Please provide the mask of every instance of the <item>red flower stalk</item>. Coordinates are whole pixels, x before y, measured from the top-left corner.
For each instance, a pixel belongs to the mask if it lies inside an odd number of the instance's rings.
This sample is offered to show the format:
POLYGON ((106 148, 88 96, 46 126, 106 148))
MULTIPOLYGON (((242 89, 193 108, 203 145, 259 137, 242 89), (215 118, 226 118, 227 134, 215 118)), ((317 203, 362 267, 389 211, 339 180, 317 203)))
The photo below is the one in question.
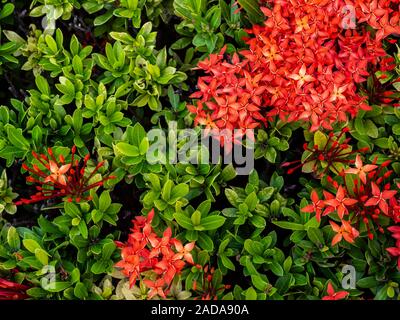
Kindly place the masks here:
POLYGON ((193 283, 192 290, 200 296, 193 299, 197 301, 200 297, 200 300, 218 300, 219 295, 226 289, 228 289, 232 286, 228 285, 218 284, 216 286, 213 280, 214 278, 215 269, 213 267, 209 267, 209 265, 204 266, 204 268, 197 264, 197 268, 202 269, 202 277, 199 282, 195 280, 193 283))
POLYGON ((26 299, 29 297, 26 293, 26 292, 30 287, 0 278, 0 300, 21 300, 26 299))
POLYGON ((86 172, 87 164, 90 158, 88 153, 81 162, 75 158, 76 148, 74 145, 71 150, 71 160, 67 163, 64 157, 60 155, 56 158, 51 148, 48 148, 48 154, 38 154, 32 150, 32 155, 41 165, 33 164, 31 167, 24 163, 22 166, 24 170, 28 171, 31 174, 26 178, 27 182, 33 183, 37 184, 36 188, 38 192, 30 197, 30 199, 20 199, 15 205, 29 204, 45 200, 57 198, 66 198, 69 202, 74 201, 79 202, 82 200, 90 200, 90 197, 86 195, 89 190, 103 185, 106 180, 112 179, 116 176, 109 176, 95 183, 89 183, 90 180, 105 163, 101 162, 89 173, 86 172))
POLYGON ((287 174, 291 174, 298 169, 302 167, 307 168, 307 172, 312 172, 319 177, 323 176, 330 170, 338 174, 344 166, 354 162, 350 157, 357 153, 367 151, 369 148, 364 148, 356 150, 351 150, 349 143, 351 139, 346 137, 345 133, 349 131, 347 127, 342 129, 340 133, 335 135, 332 131, 328 136, 326 143, 322 145, 318 145, 313 142, 303 145, 305 152, 309 154, 302 160, 297 160, 290 162, 286 162, 281 165, 281 167, 292 167, 287 170, 287 174))
POLYGON ((320 198, 316 190, 311 191, 311 197, 312 203, 303 208, 302 211, 310 213, 315 211, 317 220, 320 221, 321 217, 336 213, 341 220, 343 226, 339 226, 335 223, 331 221, 331 226, 337 234, 332 241, 333 246, 344 238, 348 242, 352 243, 358 235, 359 224, 363 223, 366 225, 369 238, 373 240, 372 226, 376 226, 379 232, 383 233, 384 231, 379 222, 379 216, 382 214, 397 222, 400 216, 400 203, 396 198, 397 190, 391 190, 391 184, 383 182, 392 175, 392 170, 382 171, 391 163, 387 160, 378 167, 376 164, 376 158, 371 164, 363 165, 360 155, 357 155, 355 163, 356 168, 350 168, 345 170, 338 176, 337 181, 328 176, 327 180, 330 190, 337 190, 335 195, 324 189, 322 198, 320 198))
POLYGON ((345 298, 349 295, 349 292, 345 291, 341 291, 335 292, 335 291, 331 283, 332 282, 329 282, 327 288, 327 295, 323 297, 322 296, 322 300, 341 300, 345 298))
POLYGON ((389 231, 392 232, 392 236, 395 240, 396 238, 396 247, 394 247, 386 248, 386 249, 392 256, 397 257, 397 263, 399 271, 400 269, 400 226, 393 226, 388 228, 389 231))
POLYGON ((170 228, 165 229, 162 237, 159 237, 154 231, 151 225, 152 220, 154 216, 154 210, 151 210, 147 217, 139 216, 132 221, 133 225, 132 232, 129 236, 127 243, 115 242, 122 249, 121 253, 122 259, 115 266, 121 269, 124 275, 129 277, 130 286, 133 286, 139 278, 146 277, 150 271, 152 275, 149 279, 143 279, 144 284, 150 289, 148 296, 149 300, 156 295, 165 298, 169 291, 172 282, 176 274, 180 273, 187 263, 193 266, 194 262, 191 253, 195 245, 194 242, 189 243, 184 246, 180 241, 172 237, 172 232, 170 228))

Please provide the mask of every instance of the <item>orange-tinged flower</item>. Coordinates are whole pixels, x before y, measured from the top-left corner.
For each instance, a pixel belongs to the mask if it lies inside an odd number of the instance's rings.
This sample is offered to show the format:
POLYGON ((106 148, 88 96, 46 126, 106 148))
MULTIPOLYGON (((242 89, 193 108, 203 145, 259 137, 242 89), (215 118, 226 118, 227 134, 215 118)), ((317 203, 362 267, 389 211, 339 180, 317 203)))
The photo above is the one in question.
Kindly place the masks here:
POLYGON ((356 158, 355 162, 356 168, 352 168, 345 170, 345 173, 349 174, 353 174, 358 175, 361 181, 365 184, 367 183, 366 178, 366 173, 367 173, 377 168, 377 166, 375 165, 370 165, 368 164, 363 166, 363 164, 360 155, 357 155, 356 158))
POLYGON ((96 166, 91 172, 87 172, 87 165, 90 158, 89 153, 84 157, 82 162, 75 158, 76 154, 76 146, 71 147, 71 158, 67 164, 62 154, 57 157, 53 153, 52 147, 47 149, 47 154, 38 154, 32 150, 32 155, 41 166, 34 164, 30 167, 24 162, 22 168, 31 174, 25 179, 29 182, 36 184, 37 193, 32 195, 29 199, 20 199, 15 205, 29 204, 45 200, 57 198, 66 198, 66 200, 79 202, 82 200, 88 200, 91 198, 87 194, 89 190, 103 185, 106 180, 112 179, 116 176, 109 176, 95 183, 90 183, 91 178, 95 175, 104 164, 104 160, 96 165, 96 166))
POLYGON ((348 214, 348 210, 347 207, 355 204, 359 201, 358 200, 349 198, 346 197, 345 193, 345 189, 341 186, 340 185, 337 191, 335 199, 330 199, 325 201, 325 204, 334 208, 337 212, 339 217, 342 219, 345 214, 348 214))
POLYGON ((297 26, 294 32, 297 33, 302 31, 303 30, 309 30, 310 28, 309 24, 308 23, 309 18, 307 15, 302 18, 297 18, 295 19, 296 25, 297 26))
POLYGON ((297 87, 298 89, 304 85, 304 83, 309 82, 315 81, 316 80, 313 76, 306 74, 306 66, 303 64, 301 68, 299 70, 298 74, 291 74, 287 76, 292 79, 297 81, 297 87))
POLYGON ((57 182, 63 185, 67 185, 67 180, 65 175, 71 167, 71 164, 66 164, 62 165, 59 167, 57 163, 51 160, 49 162, 49 169, 51 173, 51 174, 44 179, 44 182, 57 182))
POLYGON ((194 264, 193 258, 190 252, 192 251, 195 245, 195 242, 188 243, 184 247, 180 241, 175 239, 173 242, 174 245, 177 252, 174 256, 173 259, 182 259, 182 256, 188 263, 193 264, 194 264))
POLYGON ((357 238, 359 234, 359 233, 356 229, 352 227, 348 221, 342 220, 342 225, 340 226, 334 222, 330 220, 330 224, 333 230, 337 234, 333 237, 332 242, 332 246, 333 246, 339 242, 344 238, 347 242, 352 243, 354 243, 355 238, 357 238))
POLYGON ((166 294, 164 291, 166 287, 166 283, 165 283, 164 279, 160 278, 155 281, 152 281, 148 279, 144 279, 143 281, 144 283, 150 290, 148 293, 148 299, 150 299, 157 295, 165 299, 166 298, 166 294))
POLYGON ((137 216, 133 221, 133 227, 126 243, 116 242, 117 246, 122 249, 121 254, 122 260, 116 263, 116 267, 120 269, 125 276, 129 278, 130 285, 133 286, 139 278, 149 280, 143 282, 151 287, 149 298, 152 298, 156 294, 164 298, 176 274, 179 274, 188 263, 194 265, 193 257, 190 252, 195 246, 194 242, 184 245, 179 241, 172 237, 172 231, 169 227, 164 230, 162 237, 159 237, 154 231, 151 224, 155 213, 152 209, 146 217, 142 216, 137 216))

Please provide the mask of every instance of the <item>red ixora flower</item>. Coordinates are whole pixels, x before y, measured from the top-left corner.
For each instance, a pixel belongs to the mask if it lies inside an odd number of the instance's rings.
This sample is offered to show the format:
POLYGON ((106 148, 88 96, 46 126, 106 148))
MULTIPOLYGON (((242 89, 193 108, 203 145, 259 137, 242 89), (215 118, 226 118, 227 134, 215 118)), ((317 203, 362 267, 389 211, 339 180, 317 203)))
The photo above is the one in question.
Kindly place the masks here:
POLYGON ((389 209, 389 207, 386 201, 387 200, 391 199, 394 195, 398 194, 396 190, 387 190, 381 191, 377 185, 373 182, 371 183, 372 191, 372 197, 365 202, 365 206, 374 206, 378 205, 382 212, 386 214, 387 216, 389 209))
POLYGON ((323 297, 322 296, 322 300, 341 300, 345 298, 349 295, 349 292, 345 291, 341 291, 335 292, 335 291, 330 281, 327 286, 327 294, 329 294, 323 297))
POLYGON ((91 199, 86 194, 90 189, 101 186, 107 180, 116 178, 113 176, 109 176, 97 182, 91 183, 89 181, 98 171, 103 166, 104 162, 100 162, 91 172, 86 172, 87 164, 90 158, 88 153, 81 162, 75 158, 76 148, 74 145, 71 150, 71 160, 67 163, 63 155, 55 156, 52 149, 48 147, 47 154, 38 154, 32 150, 32 155, 40 164, 34 164, 30 167, 25 162, 22 167, 31 174, 26 178, 27 182, 37 184, 36 189, 39 191, 28 199, 21 199, 15 203, 18 205, 29 204, 45 200, 57 198, 67 198, 68 201, 74 201, 78 202, 91 199))
POLYGON ((0 278, 0 300, 21 300, 25 299, 29 297, 26 293, 26 291, 31 287, 17 283, 13 282, 0 278))
POLYGON ((244 39, 249 48, 227 55, 225 46, 219 53, 212 54, 197 65, 206 74, 198 79, 197 90, 191 97, 198 100, 188 107, 189 111, 195 114, 195 125, 204 124, 208 128, 231 129, 254 129, 276 116, 287 122, 300 121, 310 123, 310 131, 317 131, 320 127, 331 131, 335 122, 344 122, 355 117, 359 110, 371 110, 366 101, 367 97, 357 92, 360 85, 380 67, 384 68, 387 55, 383 47, 382 40, 391 34, 400 33, 398 0, 326 0, 320 1, 298 0, 294 1, 264 0, 260 4, 266 19, 262 25, 254 25, 246 32, 250 35, 244 39), (348 5, 354 8, 358 24, 356 28, 348 28, 347 18, 348 5), (368 24, 378 32, 370 32, 368 24))
POLYGON ((400 271, 400 226, 392 226, 387 229, 392 233, 392 237, 396 240, 396 247, 391 247, 385 249, 393 256, 398 258, 397 262, 398 268, 400 271))
POLYGON ((358 232, 361 222, 366 226, 369 239, 373 239, 374 235, 372 231, 376 227, 379 232, 384 233, 384 230, 380 224, 380 215, 384 215, 390 218, 395 223, 400 222, 400 201, 396 198, 397 192, 391 184, 391 182, 384 183, 392 174, 394 170, 387 170, 391 161, 386 161, 377 166, 377 157, 369 164, 363 165, 360 156, 356 156, 356 168, 352 168, 344 170, 334 179, 328 175, 326 179, 327 184, 323 186, 329 190, 322 190, 322 198, 316 189, 311 191, 311 199, 312 203, 304 207, 301 211, 309 213, 315 212, 317 220, 320 221, 321 216, 326 216, 337 213, 342 222, 342 226, 338 226, 335 222, 331 222, 332 229, 337 233, 332 243, 335 244, 343 238, 350 243, 358 236, 358 232), (333 190, 336 190, 336 194, 332 194, 333 190))
POLYGON ((336 245, 339 242, 344 238, 347 242, 352 243, 354 243, 354 239, 358 237, 359 233, 356 229, 352 227, 348 221, 342 220, 342 225, 340 226, 334 222, 330 221, 331 226, 333 230, 337 234, 333 237, 332 242, 332 246, 336 245))
POLYGON ((170 228, 165 229, 161 238, 154 231, 151 225, 154 215, 154 210, 151 210, 146 217, 142 216, 138 216, 132 221, 133 225, 132 232, 129 236, 127 243, 116 242, 117 246, 122 248, 121 254, 122 258, 115 266, 121 269, 122 273, 129 278, 130 285, 133 286, 137 280, 145 277, 143 282, 150 290, 148 294, 148 300, 157 295, 162 298, 166 298, 175 275, 179 274, 187 263, 192 266, 194 263, 193 258, 190 252, 194 249, 196 243, 192 242, 184 245, 177 239, 172 237, 172 232, 170 228))
POLYGON ((366 174, 371 171, 377 168, 377 166, 376 165, 372 165, 366 164, 368 165, 363 165, 363 163, 359 154, 358 153, 356 157, 355 164, 356 168, 351 168, 344 171, 345 174, 354 174, 358 175, 362 183, 366 184, 366 174))

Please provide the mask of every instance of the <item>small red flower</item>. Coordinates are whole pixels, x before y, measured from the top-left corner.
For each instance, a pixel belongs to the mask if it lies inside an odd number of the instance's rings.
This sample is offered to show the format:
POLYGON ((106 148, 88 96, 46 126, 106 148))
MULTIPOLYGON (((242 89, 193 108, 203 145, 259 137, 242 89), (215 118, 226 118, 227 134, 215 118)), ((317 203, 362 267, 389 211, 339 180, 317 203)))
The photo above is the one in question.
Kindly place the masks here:
POLYGON ((334 222, 333 221, 329 221, 333 230, 337 234, 333 237, 332 242, 332 246, 336 245, 339 242, 344 238, 347 242, 352 243, 354 243, 355 238, 359 237, 359 232, 354 228, 352 227, 348 221, 342 220, 342 225, 340 226, 334 222))
POLYGON ((163 298, 166 298, 166 293, 164 292, 166 285, 166 283, 164 279, 160 278, 158 280, 152 281, 148 279, 144 279, 143 281, 144 283, 150 290, 148 294, 148 299, 150 299, 157 295, 163 298))
POLYGON ((359 176, 360 180, 365 184, 367 183, 366 178, 366 174, 371 171, 377 168, 377 166, 375 165, 368 165, 368 164, 363 166, 363 164, 360 155, 357 155, 356 158, 355 162, 356 168, 352 168, 345 170, 344 174, 345 173, 350 174, 354 174, 359 176))
POLYGON ((326 200, 325 203, 327 206, 331 206, 332 207, 337 211, 339 217, 342 219, 345 214, 348 214, 348 210, 347 207, 355 204, 359 201, 357 200, 346 197, 345 193, 345 189, 341 186, 339 186, 339 187, 336 194, 336 198, 334 199, 326 200))
POLYGON ((349 292, 345 291, 341 291, 335 292, 335 291, 331 283, 332 282, 329 282, 327 288, 327 295, 323 297, 322 296, 322 300, 341 300, 345 298, 349 295, 349 292))
POLYGON ((389 231, 392 232, 392 236, 395 240, 396 238, 396 247, 391 247, 385 249, 394 257, 397 257, 397 263, 399 271, 400 269, 400 226, 393 226, 388 228, 389 231))
POLYGON ((383 213, 388 214, 388 209, 389 209, 388 205, 386 201, 390 199, 396 195, 397 191, 395 190, 385 190, 381 192, 380 188, 375 184, 377 183, 372 182, 371 184, 373 197, 367 200, 365 204, 365 206, 374 206, 378 205, 380 209, 381 209, 383 213))
POLYGON ((316 214, 317 221, 320 222, 321 218, 321 214, 324 207, 325 207, 325 203, 324 200, 320 200, 318 194, 314 189, 311 193, 311 196, 312 204, 308 205, 301 210, 303 212, 311 213, 315 212, 316 214))

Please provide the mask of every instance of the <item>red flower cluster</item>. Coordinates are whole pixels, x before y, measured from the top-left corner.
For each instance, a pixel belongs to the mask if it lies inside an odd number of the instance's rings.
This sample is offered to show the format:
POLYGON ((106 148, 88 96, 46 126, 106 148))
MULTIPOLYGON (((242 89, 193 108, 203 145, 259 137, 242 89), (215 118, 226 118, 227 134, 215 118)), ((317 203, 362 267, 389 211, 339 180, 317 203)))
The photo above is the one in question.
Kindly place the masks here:
POLYGON ((367 22, 372 27, 377 30, 376 37, 377 40, 381 40, 391 34, 400 34, 400 0, 347 0, 344 2, 355 9, 357 20, 358 23, 367 22))
POLYGON ((16 202, 16 205, 29 204, 41 201, 55 198, 66 197, 69 202, 74 201, 79 202, 82 200, 88 200, 91 198, 85 195, 90 189, 101 186, 107 180, 115 178, 113 175, 105 178, 100 181, 90 184, 90 180, 105 163, 101 161, 90 174, 86 174, 86 170, 87 164, 90 158, 89 154, 86 155, 82 163, 77 159, 75 159, 76 148, 74 145, 71 150, 71 159, 68 163, 63 156, 59 155, 58 160, 55 156, 52 149, 48 147, 48 155, 42 154, 38 154, 32 150, 33 157, 38 161, 40 165, 34 164, 30 167, 24 163, 22 168, 30 173, 26 180, 28 182, 37 184, 36 188, 38 192, 30 197, 30 199, 22 199, 16 202))
POLYGON ((156 275, 156 279, 143 279, 144 284, 150 289, 148 296, 149 300, 156 295, 165 298, 169 291, 170 286, 176 274, 180 273, 187 263, 193 265, 194 261, 190 252, 195 246, 194 241, 183 246, 181 242, 175 238, 171 238, 172 232, 170 228, 165 229, 162 238, 158 237, 151 225, 152 220, 154 216, 154 210, 151 210, 147 217, 141 216, 137 216, 133 222, 132 232, 129 236, 127 243, 115 242, 122 250, 121 254, 122 260, 117 263, 116 267, 121 268, 123 273, 129 278, 130 285, 133 286, 139 278, 145 274, 143 272, 152 271, 152 276, 156 275))
POLYGON ((13 282, 0 278, 0 300, 22 300, 28 298, 28 296, 25 292, 31 287, 17 283, 13 282))
POLYGON ((321 200, 316 190, 312 191, 311 196, 312 204, 308 205, 301 210, 304 212, 315 212, 318 222, 324 216, 331 214, 336 213, 341 220, 342 225, 340 226, 331 221, 332 229, 337 233, 332 242, 333 246, 344 238, 348 242, 352 243, 359 234, 358 230, 360 222, 363 222, 367 227, 369 239, 373 239, 373 234, 371 231, 371 222, 378 226, 378 230, 383 233, 384 231, 380 225, 378 220, 380 215, 383 214, 396 222, 399 216, 400 203, 396 198, 397 190, 391 190, 391 183, 384 183, 384 180, 390 177, 393 172, 390 170, 382 171, 388 166, 390 162, 386 161, 378 167, 375 160, 373 164, 363 165, 360 155, 356 155, 355 168, 350 168, 341 172, 343 182, 339 183, 328 176, 327 180, 332 190, 337 190, 335 195, 323 189, 323 197, 321 200))
POLYGON ((400 226, 393 226, 388 228, 389 231, 392 232, 392 235, 395 240, 396 238, 396 247, 394 247, 386 248, 386 249, 392 256, 397 257, 398 257, 397 264, 398 262, 398 268, 400 271, 400 226))
POLYGON ((276 115, 289 122, 298 121, 311 121, 311 132, 321 128, 332 130, 333 123, 347 121, 348 116, 354 117, 360 109, 369 110, 364 98, 357 94, 357 84, 365 81, 370 74, 369 69, 370 65, 377 65, 386 54, 382 46, 382 39, 390 33, 400 32, 398 6, 399 1, 377 0, 360 0, 356 1, 342 0, 297 0, 289 1, 275 0, 265 2, 268 7, 261 8, 267 19, 263 26, 256 25, 247 31, 250 35, 246 42, 249 48, 240 52, 242 59, 236 53, 230 58, 224 59, 225 48, 218 54, 212 54, 197 66, 207 74, 198 80, 198 90, 190 97, 199 99, 195 105, 188 105, 189 111, 196 114, 195 123, 204 125, 208 128, 231 129, 254 128, 276 115), (351 13, 352 4, 360 23, 365 21, 378 30, 376 38, 365 28, 349 29, 345 21, 351 13))

